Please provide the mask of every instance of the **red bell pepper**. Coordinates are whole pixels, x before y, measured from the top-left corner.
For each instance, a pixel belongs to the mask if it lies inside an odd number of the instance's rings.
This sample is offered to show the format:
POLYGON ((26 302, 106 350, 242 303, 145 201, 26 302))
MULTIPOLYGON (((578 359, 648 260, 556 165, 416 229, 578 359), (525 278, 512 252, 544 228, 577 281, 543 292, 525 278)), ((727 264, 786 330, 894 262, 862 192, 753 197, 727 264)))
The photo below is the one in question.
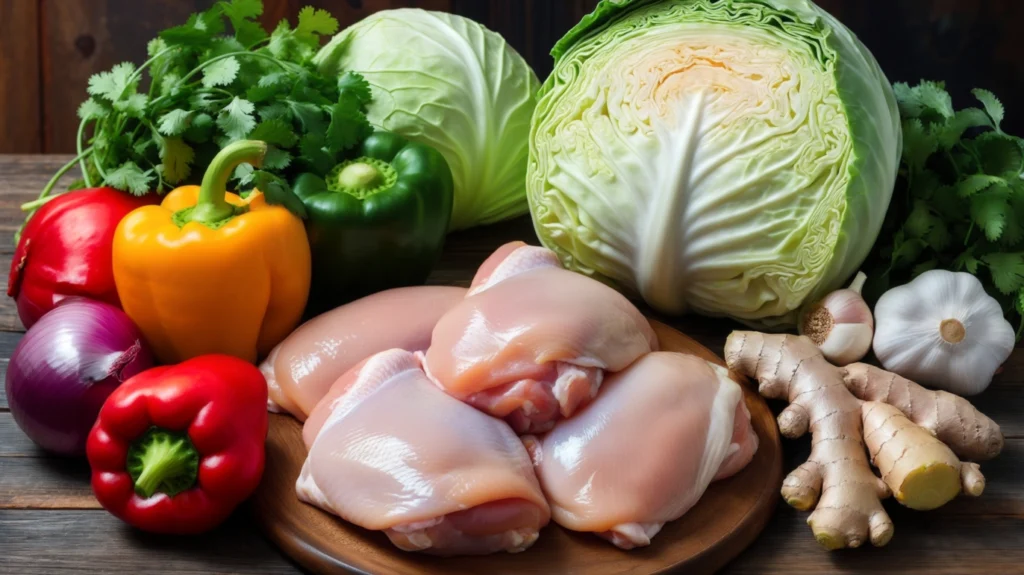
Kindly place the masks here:
POLYGON ((82 296, 120 307, 112 270, 112 242, 115 229, 122 218, 134 209, 157 201, 153 196, 137 197, 109 188, 97 188, 70 192, 50 199, 32 215, 25 227, 12 260, 7 293, 16 300, 19 317, 26 328, 31 326, 43 315, 67 297, 82 296))
POLYGON ((92 488, 101 505, 120 519, 143 530, 161 533, 192 534, 204 532, 219 524, 256 489, 263 471, 268 420, 266 409, 267 389, 263 375, 250 363, 225 355, 205 355, 171 367, 157 367, 132 377, 113 392, 103 406, 87 441, 87 454, 92 470, 92 488))

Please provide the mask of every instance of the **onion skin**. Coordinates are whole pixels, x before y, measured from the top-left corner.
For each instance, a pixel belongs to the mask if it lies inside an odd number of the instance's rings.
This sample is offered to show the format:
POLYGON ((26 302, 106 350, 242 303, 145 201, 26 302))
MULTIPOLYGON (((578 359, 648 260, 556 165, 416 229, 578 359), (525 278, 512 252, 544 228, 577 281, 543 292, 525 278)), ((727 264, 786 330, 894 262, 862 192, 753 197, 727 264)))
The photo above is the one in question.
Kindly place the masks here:
POLYGON ((44 449, 59 455, 84 456, 87 437, 105 400, 121 382, 153 365, 153 358, 140 333, 125 313, 111 304, 79 298, 70 298, 44 315, 23 337, 13 352, 6 374, 6 392, 14 419, 27 436, 44 449))

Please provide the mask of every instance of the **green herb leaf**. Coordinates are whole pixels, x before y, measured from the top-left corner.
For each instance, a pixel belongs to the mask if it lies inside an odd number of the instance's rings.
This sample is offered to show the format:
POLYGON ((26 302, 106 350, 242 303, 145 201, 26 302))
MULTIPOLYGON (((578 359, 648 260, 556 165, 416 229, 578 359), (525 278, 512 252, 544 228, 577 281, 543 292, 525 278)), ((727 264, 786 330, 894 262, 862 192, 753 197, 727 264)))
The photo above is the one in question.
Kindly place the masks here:
POLYGON ((373 132, 366 115, 346 102, 333 105, 331 113, 331 121, 326 133, 328 149, 331 153, 336 153, 350 149, 366 138, 373 132))
POLYGON ((221 8, 230 21, 235 31, 235 37, 246 49, 268 37, 266 33, 258 21, 253 21, 263 14, 263 6, 261 0, 232 0, 228 2, 218 2, 221 8))
POLYGON ((229 57, 215 61, 203 69, 202 85, 207 88, 229 85, 236 79, 240 68, 238 61, 233 55, 229 57))
POLYGON ((1009 174, 1016 175, 1020 173, 1024 162, 1024 153, 1019 139, 1009 135, 991 132, 980 135, 972 141, 973 148, 981 160, 981 167, 985 173, 1002 176, 1009 174))
POLYGON ((344 98, 352 98, 358 105, 359 109, 364 109, 371 102, 372 98, 371 87, 365 78, 360 74, 352 72, 347 72, 339 77, 338 82, 338 88, 340 97, 339 102, 342 102, 344 98))
POLYGON ((992 92, 982 89, 975 89, 971 92, 983 105, 987 114, 991 119, 996 129, 1000 130, 1001 124, 1004 119, 1005 111, 1003 104, 999 100, 992 92))
POLYGON ((160 157, 162 161, 163 177, 168 183, 176 184, 186 179, 191 174, 191 166, 195 156, 193 149, 181 139, 177 137, 163 138, 160 148, 160 157))
POLYGON ((247 138, 255 140, 261 140, 278 147, 287 148, 294 147, 298 140, 298 137, 290 125, 280 119, 271 119, 260 122, 248 135, 247 138))
POLYGON ((973 174, 962 180, 956 186, 957 195, 962 198, 970 197, 989 188, 994 185, 1006 185, 1006 181, 1002 178, 985 174, 973 174))
POLYGON ((191 118, 190 124, 184 133, 185 138, 194 143, 203 143, 208 142, 211 138, 215 128, 213 117, 205 113, 200 113, 191 118))
POLYGON ((124 62, 114 66, 110 71, 97 73, 89 78, 87 90, 89 94, 105 99, 111 102, 121 99, 124 95, 134 93, 137 80, 133 80, 133 75, 136 67, 130 62, 124 62))
POLYGON ((169 46, 179 46, 189 48, 205 48, 210 46, 216 38, 224 32, 221 8, 218 4, 206 11, 196 14, 192 14, 185 24, 167 29, 159 33, 159 37, 169 46))
POLYGON ((253 114, 255 107, 252 103, 236 96, 229 104, 222 109, 217 118, 217 124, 227 137, 233 140, 239 140, 245 138, 251 130, 255 127, 256 123, 253 114))
POLYGON ((148 193, 154 178, 152 170, 142 171, 134 162, 126 162, 115 170, 108 172, 104 182, 105 184, 118 189, 128 191, 134 195, 140 196, 148 193))
POLYGON ((287 182, 271 173, 264 170, 257 170, 253 175, 254 186, 263 193, 268 203, 276 205, 282 205, 296 216, 303 219, 307 216, 306 208, 301 201, 292 191, 287 182))
POLYGON ((1006 224, 1008 206, 1006 193, 1000 190, 982 192, 972 197, 970 210, 972 219, 984 232, 987 239, 992 242, 998 241, 1002 235, 1006 224))
POLYGON ((286 151, 273 146, 270 146, 264 158, 262 166, 263 170, 269 170, 278 171, 286 169, 290 165, 293 157, 286 151))
POLYGON ((988 115, 983 111, 977 108, 969 108, 957 111, 953 119, 949 120, 942 129, 938 137, 939 147, 943 150, 950 150, 960 141, 964 133, 970 128, 992 127, 992 123, 988 115))
POLYGON ((100 118, 109 113, 109 108, 93 98, 88 98, 79 107, 77 113, 79 118, 83 120, 87 120, 100 118))
POLYGON ((326 141, 323 135, 316 133, 308 133, 300 138, 299 148, 301 156, 308 164, 311 170, 316 174, 322 177, 332 170, 336 162, 334 156, 325 150, 326 141))
POLYGON ((1024 253, 994 253, 983 256, 981 259, 987 264, 996 288, 1002 293, 1007 295, 1018 291, 1024 288, 1024 253))
POLYGON ((322 9, 315 9, 309 5, 300 10, 298 17, 298 24, 295 30, 295 36, 299 42, 306 44, 314 49, 318 48, 320 43, 320 36, 331 35, 337 32, 339 25, 337 20, 328 12, 322 9))
POLYGON ((971 248, 957 256, 953 263, 953 270, 965 270, 972 275, 976 275, 981 262, 975 257, 973 248, 971 248))
POLYGON ((142 118, 145 113, 145 109, 148 102, 148 97, 144 94, 139 94, 135 93, 114 102, 113 106, 115 110, 125 113, 128 117, 137 118, 142 118))
POLYGON ((937 268, 938 264, 937 260, 933 259, 929 259, 917 265, 912 269, 911 273, 911 277, 914 278, 926 272, 937 268))
POLYGON ((192 113, 191 111, 180 109, 175 109, 166 113, 160 117, 157 128, 160 133, 167 136, 177 136, 183 133, 189 127, 189 123, 192 113))
POLYGON ((923 169, 930 155, 938 149, 938 142, 926 130, 920 119, 911 119, 903 122, 903 154, 904 160, 912 170, 917 171, 923 169))

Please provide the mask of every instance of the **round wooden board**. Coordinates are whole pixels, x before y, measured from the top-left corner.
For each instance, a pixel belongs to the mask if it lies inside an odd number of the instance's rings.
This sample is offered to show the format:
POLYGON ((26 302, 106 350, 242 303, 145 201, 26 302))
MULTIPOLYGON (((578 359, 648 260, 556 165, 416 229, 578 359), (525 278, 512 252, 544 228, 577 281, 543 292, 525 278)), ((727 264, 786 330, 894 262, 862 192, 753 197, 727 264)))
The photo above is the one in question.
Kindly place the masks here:
MULTIPOLYGON (((715 572, 747 547, 761 533, 778 501, 782 475, 782 451, 778 432, 772 412, 743 376, 732 375, 744 387, 745 399, 761 444, 752 462, 739 474, 711 485, 696 506, 678 520, 665 525, 649 547, 624 552, 593 535, 573 533, 551 523, 534 546, 523 553, 467 557, 443 558, 404 552, 394 547, 383 533, 364 530, 299 501, 295 493, 295 483, 306 455, 299 422, 289 416, 271 414, 264 478, 251 502, 252 510, 264 533, 299 564, 317 574, 341 573, 443 575, 494 573, 544 575, 552 573, 598 575, 659 573, 677 571, 691 575, 715 572)), ((652 321, 663 350, 687 353, 724 365, 718 356, 694 340, 664 324, 652 321)))

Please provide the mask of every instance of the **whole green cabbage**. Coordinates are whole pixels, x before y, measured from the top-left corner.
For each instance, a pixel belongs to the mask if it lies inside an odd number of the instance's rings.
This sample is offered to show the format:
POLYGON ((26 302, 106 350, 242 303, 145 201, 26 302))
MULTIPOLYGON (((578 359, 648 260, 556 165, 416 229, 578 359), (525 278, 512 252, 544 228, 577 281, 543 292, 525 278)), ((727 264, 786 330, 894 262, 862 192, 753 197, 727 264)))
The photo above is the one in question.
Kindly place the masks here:
POLYGON ((656 309, 671 313, 690 311, 734 317, 751 324, 776 327, 793 325, 801 305, 836 287, 856 271, 876 239, 891 198, 900 158, 902 134, 893 89, 870 53, 846 27, 808 0, 605 0, 554 47, 555 69, 543 86, 532 126, 527 191, 538 237, 569 267, 638 294, 656 309))
POLYGON ((378 12, 337 34, 313 59, 322 73, 336 75, 350 70, 361 74, 370 82, 374 98, 367 115, 374 125, 436 148, 443 154, 453 172, 455 187, 454 205, 450 228, 456 230, 496 222, 526 213, 525 181, 530 124, 540 83, 532 69, 500 35, 465 17, 417 9, 397 9, 378 12))

